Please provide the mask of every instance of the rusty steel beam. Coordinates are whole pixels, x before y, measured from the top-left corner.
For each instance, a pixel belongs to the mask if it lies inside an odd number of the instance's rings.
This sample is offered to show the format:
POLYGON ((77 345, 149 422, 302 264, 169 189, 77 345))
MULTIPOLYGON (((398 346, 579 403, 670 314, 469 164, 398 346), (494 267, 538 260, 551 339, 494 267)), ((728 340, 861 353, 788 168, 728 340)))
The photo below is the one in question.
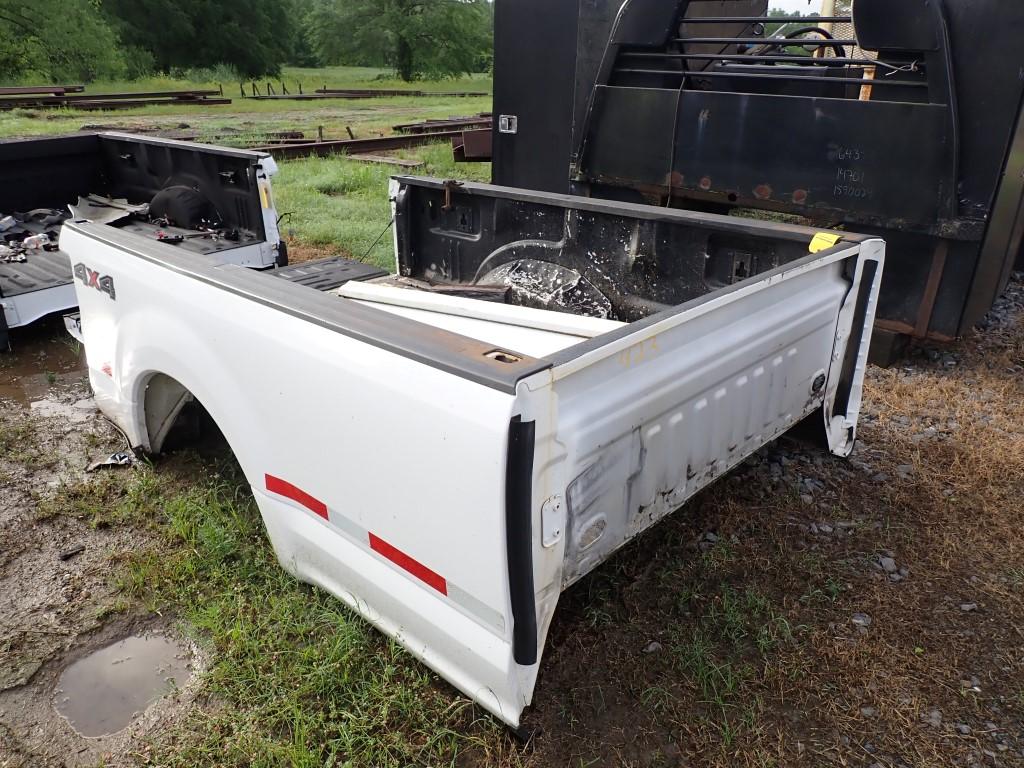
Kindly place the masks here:
POLYGON ((453 118, 445 120, 427 120, 422 122, 401 124, 392 127, 397 132, 418 134, 448 130, 481 127, 488 127, 492 125, 492 116, 477 116, 475 117, 453 118))
POLYGON ((141 92, 118 92, 102 94, 83 93, 62 97, 68 101, 93 100, 107 100, 153 98, 188 98, 208 96, 219 96, 221 91, 214 89, 193 89, 189 90, 141 92))
POLYGON ((472 130, 463 130, 461 135, 452 139, 453 157, 456 162, 488 162, 492 160, 493 150, 493 131, 489 128, 472 130))
POLYGON ((339 153, 352 154, 364 154, 413 147, 461 136, 462 131, 446 131, 437 133, 392 136, 366 139, 344 140, 334 140, 310 143, 281 145, 275 144, 260 146, 253 149, 268 152, 276 158, 290 159, 314 156, 321 157, 339 153))
POLYGON ((21 107, 39 108, 56 107, 69 107, 81 109, 109 108, 92 106, 101 103, 114 110, 120 103, 138 106, 153 103, 174 103, 179 104, 194 103, 223 104, 231 102, 222 98, 212 99, 205 98, 211 96, 220 97, 220 90, 190 90, 186 91, 141 92, 122 92, 106 94, 89 94, 28 96, 0 97, 0 110, 21 107))
POLYGON ((247 96, 246 98, 253 100, 281 100, 304 101, 331 99, 368 99, 373 97, 369 95, 355 94, 349 94, 345 95, 339 94, 317 93, 310 94, 269 95, 265 95, 247 96))
POLYGON ((121 100, 108 101, 104 100, 69 103, 68 108, 86 111, 126 109, 145 106, 163 105, 215 106, 232 104, 231 99, 221 98, 182 98, 178 99, 155 99, 121 100))
POLYGON ((425 92, 418 90, 378 89, 318 88, 315 93, 339 97, 343 97, 347 96, 354 97, 362 96, 371 97, 406 96, 422 96, 425 92))
POLYGON ((431 92, 419 90, 379 89, 349 89, 341 88, 337 89, 325 88, 316 89, 317 94, 329 95, 339 98, 380 97, 405 96, 418 97, 480 97, 489 96, 489 92, 431 92))
POLYGON ((50 95, 61 96, 67 93, 78 92, 84 90, 84 86, 18 86, 14 87, 0 87, 0 96, 39 95, 50 95))

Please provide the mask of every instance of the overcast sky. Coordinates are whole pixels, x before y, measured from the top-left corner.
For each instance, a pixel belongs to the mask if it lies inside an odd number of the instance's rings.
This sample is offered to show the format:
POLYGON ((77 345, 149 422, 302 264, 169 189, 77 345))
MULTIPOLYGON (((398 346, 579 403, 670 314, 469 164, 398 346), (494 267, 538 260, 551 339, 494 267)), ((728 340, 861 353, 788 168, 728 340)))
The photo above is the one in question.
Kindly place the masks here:
POLYGON ((821 0, 810 0, 810 4, 807 0, 771 0, 770 7, 783 9, 788 12, 798 11, 805 12, 819 12, 821 7, 821 0))

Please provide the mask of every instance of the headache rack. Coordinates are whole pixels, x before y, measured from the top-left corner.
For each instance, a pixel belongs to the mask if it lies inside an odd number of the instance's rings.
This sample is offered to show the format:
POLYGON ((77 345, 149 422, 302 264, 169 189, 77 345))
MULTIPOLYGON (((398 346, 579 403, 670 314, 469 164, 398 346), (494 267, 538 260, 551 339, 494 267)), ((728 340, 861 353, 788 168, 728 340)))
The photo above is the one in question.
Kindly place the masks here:
POLYGON ((495 183, 721 213, 757 210, 802 217, 808 223, 880 235, 890 244, 877 326, 891 334, 948 340, 964 334, 979 320, 1005 286, 1024 234, 1024 121, 1020 120, 1024 87, 1024 3, 989 0, 856 0, 851 15, 783 17, 767 16, 767 0, 526 0, 497 7, 494 158, 495 183), (558 22, 537 33, 538 13, 558 22))
POLYGON ((678 33, 656 46, 623 45, 618 49, 609 77, 609 85, 619 87, 782 94, 846 99, 896 101, 949 103, 949 77, 942 77, 943 62, 931 62, 938 66, 940 91, 929 94, 929 62, 926 53, 880 58, 877 53, 863 50, 854 32, 854 16, 828 16, 776 17, 759 15, 743 16, 699 16, 702 5, 691 3, 673 24, 678 33), (842 38, 840 29, 854 35, 842 38), (779 28, 769 32, 769 25, 779 28))

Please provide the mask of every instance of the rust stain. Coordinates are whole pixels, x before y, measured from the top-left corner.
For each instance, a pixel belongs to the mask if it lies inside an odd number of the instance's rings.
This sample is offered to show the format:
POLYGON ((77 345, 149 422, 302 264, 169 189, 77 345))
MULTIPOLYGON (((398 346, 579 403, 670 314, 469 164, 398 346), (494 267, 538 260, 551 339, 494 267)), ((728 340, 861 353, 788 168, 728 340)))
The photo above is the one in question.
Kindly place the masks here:
POLYGON ((707 191, 711 189, 712 185, 712 182, 709 176, 704 176, 700 181, 699 185, 702 190, 707 191))
POLYGON ((767 184, 761 184, 754 189, 754 194, 757 199, 762 200, 770 199, 773 191, 771 187, 767 184))
POLYGON ((798 189, 793 192, 792 199, 793 203, 800 205, 805 204, 807 200, 808 194, 807 190, 802 189, 798 189))

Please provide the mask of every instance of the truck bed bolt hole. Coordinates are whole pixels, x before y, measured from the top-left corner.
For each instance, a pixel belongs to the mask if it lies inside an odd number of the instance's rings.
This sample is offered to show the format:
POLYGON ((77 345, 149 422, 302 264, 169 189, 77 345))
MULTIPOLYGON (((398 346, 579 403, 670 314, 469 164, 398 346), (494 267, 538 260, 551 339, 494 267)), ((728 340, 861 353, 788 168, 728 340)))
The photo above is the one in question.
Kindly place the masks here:
POLYGON ((521 362, 521 358, 513 354, 499 350, 494 350, 484 354, 486 357, 502 363, 512 364, 521 362))

